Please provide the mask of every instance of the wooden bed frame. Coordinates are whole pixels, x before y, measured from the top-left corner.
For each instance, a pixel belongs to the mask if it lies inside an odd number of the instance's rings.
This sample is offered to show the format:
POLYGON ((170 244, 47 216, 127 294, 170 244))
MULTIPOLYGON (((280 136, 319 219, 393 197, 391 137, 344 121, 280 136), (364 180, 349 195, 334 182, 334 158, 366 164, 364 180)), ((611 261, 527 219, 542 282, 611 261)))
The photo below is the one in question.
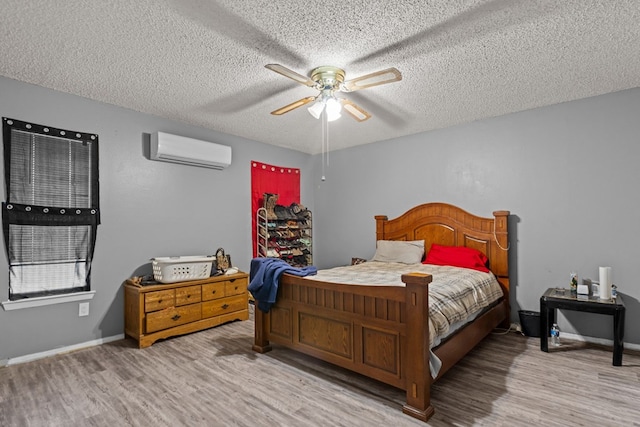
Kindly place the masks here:
MULTIPOLYGON (((433 278, 427 274, 413 273, 401 276, 406 287, 350 285, 322 282, 285 274, 280 278, 277 301, 267 314, 255 309, 255 333, 253 349, 261 354, 271 350, 271 342, 296 350, 407 391, 403 412, 426 422, 434 413, 430 400, 431 376, 429 366, 428 309, 428 285, 433 278)), ((390 220, 385 216, 376 216, 376 240, 425 240, 426 251, 434 243, 443 245, 472 247, 481 251, 489 258, 491 269, 504 289, 504 296, 496 305, 435 348, 434 353, 443 361, 437 380, 497 326, 508 327, 510 322, 509 303, 508 246, 508 211, 496 211, 493 218, 484 218, 473 215, 455 206, 441 203, 430 203, 414 207, 398 218, 390 220)))

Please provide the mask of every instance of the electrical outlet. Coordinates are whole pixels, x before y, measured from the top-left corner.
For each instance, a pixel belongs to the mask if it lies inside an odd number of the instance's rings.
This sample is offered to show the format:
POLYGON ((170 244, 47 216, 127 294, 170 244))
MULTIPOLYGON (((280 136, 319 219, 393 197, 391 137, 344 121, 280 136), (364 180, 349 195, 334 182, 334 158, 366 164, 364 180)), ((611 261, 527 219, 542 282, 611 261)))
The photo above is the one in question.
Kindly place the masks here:
POLYGON ((79 303, 79 315, 80 317, 89 315, 89 302, 81 302, 83 303, 79 303))

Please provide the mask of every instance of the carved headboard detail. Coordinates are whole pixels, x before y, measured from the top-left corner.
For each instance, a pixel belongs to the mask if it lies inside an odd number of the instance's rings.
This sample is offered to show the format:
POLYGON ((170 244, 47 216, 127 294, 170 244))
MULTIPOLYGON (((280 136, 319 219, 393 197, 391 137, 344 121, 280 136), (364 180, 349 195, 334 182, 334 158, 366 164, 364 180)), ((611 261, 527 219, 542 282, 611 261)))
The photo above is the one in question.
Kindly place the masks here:
POLYGON ((509 211, 493 211, 494 218, 480 217, 469 213, 458 207, 443 203, 428 203, 414 207, 397 218, 389 220, 386 215, 375 216, 376 222, 376 240, 425 240, 425 254, 433 243, 450 246, 464 246, 479 250, 485 254, 489 260, 489 267, 499 280, 508 293, 509 286, 508 249, 509 245, 508 232, 508 221, 509 211))

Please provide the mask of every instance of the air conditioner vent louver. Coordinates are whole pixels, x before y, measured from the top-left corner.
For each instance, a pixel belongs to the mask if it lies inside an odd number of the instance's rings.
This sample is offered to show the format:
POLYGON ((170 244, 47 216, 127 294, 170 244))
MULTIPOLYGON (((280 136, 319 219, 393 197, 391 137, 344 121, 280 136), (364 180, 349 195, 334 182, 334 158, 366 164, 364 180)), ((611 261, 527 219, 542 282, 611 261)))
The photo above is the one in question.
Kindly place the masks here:
POLYGON ((162 132, 156 132, 151 135, 150 148, 150 159, 155 160, 176 163, 194 166, 210 168, 221 170, 231 165, 232 153, 231 147, 209 142, 170 134, 162 132))

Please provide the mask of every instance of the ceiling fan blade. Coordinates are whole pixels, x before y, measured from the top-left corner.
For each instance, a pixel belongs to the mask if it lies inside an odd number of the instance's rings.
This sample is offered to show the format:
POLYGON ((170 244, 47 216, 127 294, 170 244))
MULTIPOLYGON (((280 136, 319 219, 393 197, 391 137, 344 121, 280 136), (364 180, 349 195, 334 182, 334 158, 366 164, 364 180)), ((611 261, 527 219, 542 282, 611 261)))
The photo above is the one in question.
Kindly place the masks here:
POLYGON ((349 100, 345 99, 341 99, 342 106, 345 111, 350 114, 353 118, 359 122, 367 121, 372 116, 370 114, 354 103, 349 100))
POLYGON ((315 87, 316 83, 308 77, 304 76, 289 69, 279 64, 268 64, 264 66, 273 71, 293 80, 299 83, 311 87, 315 87))
POLYGON ((270 113, 273 115, 281 115, 304 105, 308 103, 312 102, 317 98, 313 96, 308 96, 310 97, 303 98, 299 100, 285 106, 279 109, 275 110, 270 113))
POLYGON ((402 76, 400 71, 393 67, 388 69, 383 70, 369 74, 344 82, 341 87, 341 90, 345 92, 351 92, 375 86, 402 80, 402 76))

